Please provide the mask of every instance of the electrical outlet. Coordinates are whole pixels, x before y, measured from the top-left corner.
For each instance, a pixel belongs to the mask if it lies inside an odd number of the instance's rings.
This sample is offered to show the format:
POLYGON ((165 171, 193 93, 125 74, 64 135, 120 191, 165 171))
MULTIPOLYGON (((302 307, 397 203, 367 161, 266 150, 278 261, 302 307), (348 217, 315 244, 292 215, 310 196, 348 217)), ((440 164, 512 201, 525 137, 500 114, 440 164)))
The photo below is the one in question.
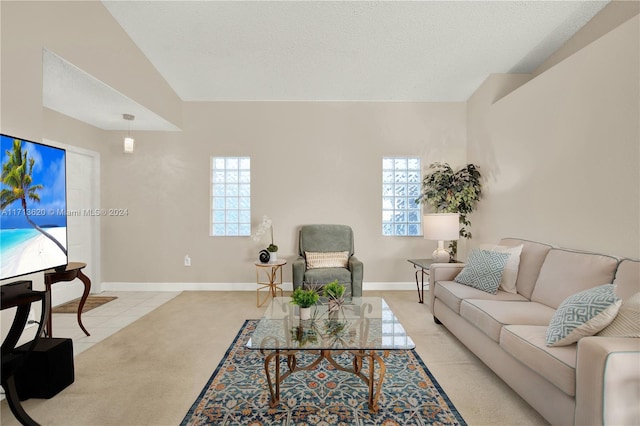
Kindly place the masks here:
POLYGON ((191 266, 191 257, 190 259, 189 255, 185 255, 184 260, 184 266, 189 267, 191 266))

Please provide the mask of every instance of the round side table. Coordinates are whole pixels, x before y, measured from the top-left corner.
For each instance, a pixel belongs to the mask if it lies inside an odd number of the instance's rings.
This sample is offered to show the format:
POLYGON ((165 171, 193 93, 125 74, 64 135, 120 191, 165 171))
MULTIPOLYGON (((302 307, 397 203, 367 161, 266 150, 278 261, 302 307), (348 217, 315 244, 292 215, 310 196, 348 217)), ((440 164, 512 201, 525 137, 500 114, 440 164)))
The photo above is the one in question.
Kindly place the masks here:
POLYGON ((282 267, 287 263, 286 260, 280 259, 276 261, 265 263, 259 262, 255 262, 256 269, 257 285, 259 286, 257 289, 257 306, 260 307, 269 299, 269 296, 276 297, 278 291, 280 292, 280 296, 283 296, 283 290, 280 286, 282 285, 282 267), (262 301, 260 295, 261 290, 266 290, 266 295, 262 301))

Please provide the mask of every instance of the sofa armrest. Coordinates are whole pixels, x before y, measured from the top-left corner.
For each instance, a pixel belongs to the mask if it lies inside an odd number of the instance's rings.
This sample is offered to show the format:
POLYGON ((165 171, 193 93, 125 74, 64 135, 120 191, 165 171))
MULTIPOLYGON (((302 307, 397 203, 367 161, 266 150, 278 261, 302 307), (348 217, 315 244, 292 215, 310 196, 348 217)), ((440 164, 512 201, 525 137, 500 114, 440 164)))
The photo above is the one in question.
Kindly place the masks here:
POLYGON ((299 256, 299 257, 293 260, 291 264, 292 264, 292 282, 294 291, 297 287, 302 287, 303 282, 304 278, 304 274, 306 269, 306 261, 304 257, 299 256))
POLYGON ((435 293, 434 291, 435 283, 439 281, 451 281, 458 275, 465 265, 464 263, 435 263, 430 265, 429 274, 429 284, 430 306, 431 311, 433 315, 434 309, 435 293))
POLYGON ((637 402, 640 398, 640 339, 636 338, 602 337, 593 336, 580 339, 578 343, 576 371, 576 410, 575 425, 635 425, 640 424, 640 407, 637 402))
POLYGON ((348 267, 351 272, 352 276, 352 297, 362 297, 363 275, 363 263, 358 259, 354 256, 350 256, 348 267))

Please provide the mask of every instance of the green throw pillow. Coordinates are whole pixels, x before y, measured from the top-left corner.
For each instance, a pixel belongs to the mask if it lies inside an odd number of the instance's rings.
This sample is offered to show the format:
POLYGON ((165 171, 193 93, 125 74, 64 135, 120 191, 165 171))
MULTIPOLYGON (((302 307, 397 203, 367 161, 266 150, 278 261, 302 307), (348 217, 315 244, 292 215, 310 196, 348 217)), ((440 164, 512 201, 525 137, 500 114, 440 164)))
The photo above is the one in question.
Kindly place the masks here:
POLYGON ((615 295, 615 285, 610 284, 600 286, 582 291, 566 298, 559 306, 551 320, 546 335, 546 346, 565 346, 576 342, 583 337, 593 335, 603 329, 613 321, 621 305, 621 299, 615 295))
POLYGON ((472 249, 469 255, 466 265, 458 275, 453 279, 457 282, 492 294, 496 294, 506 265, 510 255, 507 253, 477 249, 472 249))

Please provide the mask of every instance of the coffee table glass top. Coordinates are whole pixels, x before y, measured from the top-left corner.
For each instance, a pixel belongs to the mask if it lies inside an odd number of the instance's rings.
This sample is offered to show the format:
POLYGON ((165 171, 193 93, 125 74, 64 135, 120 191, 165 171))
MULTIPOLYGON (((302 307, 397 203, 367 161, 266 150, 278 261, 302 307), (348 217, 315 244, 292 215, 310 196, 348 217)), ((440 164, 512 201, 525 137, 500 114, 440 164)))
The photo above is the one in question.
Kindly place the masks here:
POLYGON ((384 299, 379 297, 356 297, 347 299, 341 309, 336 312, 328 313, 329 306, 326 300, 321 299, 320 303, 311 308, 311 320, 300 320, 298 307, 291 304, 289 297, 275 297, 267 308, 247 345, 251 349, 281 349, 384 350, 404 350, 416 348, 414 343, 384 299))

